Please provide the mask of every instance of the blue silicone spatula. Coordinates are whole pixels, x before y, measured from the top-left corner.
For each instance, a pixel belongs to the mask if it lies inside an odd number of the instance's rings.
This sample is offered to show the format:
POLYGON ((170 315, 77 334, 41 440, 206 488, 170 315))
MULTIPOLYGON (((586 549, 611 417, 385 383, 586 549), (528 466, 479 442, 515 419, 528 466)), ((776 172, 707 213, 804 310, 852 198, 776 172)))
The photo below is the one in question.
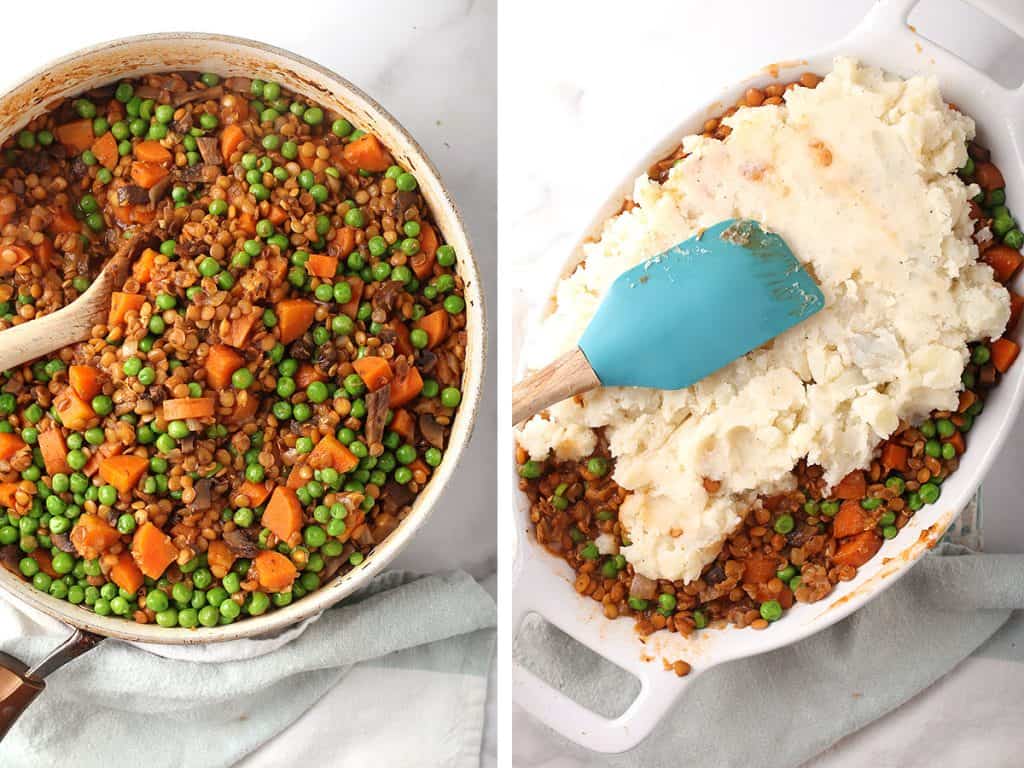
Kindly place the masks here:
POLYGON ((824 306, 824 296, 813 279, 803 268, 780 236, 764 231, 756 221, 729 218, 617 277, 582 337, 578 347, 516 385, 513 392, 513 424, 519 423, 554 403, 600 386, 635 386, 670 390, 687 387, 813 315, 824 306))

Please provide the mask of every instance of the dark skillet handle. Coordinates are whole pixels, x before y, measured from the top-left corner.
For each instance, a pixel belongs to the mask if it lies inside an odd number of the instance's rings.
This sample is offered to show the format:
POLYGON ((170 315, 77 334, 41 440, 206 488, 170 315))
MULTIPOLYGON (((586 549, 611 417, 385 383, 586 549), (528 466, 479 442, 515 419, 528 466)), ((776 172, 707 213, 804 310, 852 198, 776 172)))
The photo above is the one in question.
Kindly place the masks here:
POLYGON ((18 718, 32 702, 45 689, 45 677, 68 662, 89 650, 104 638, 76 629, 69 638, 33 668, 29 669, 24 663, 6 653, 0 653, 0 740, 2 740, 18 718))

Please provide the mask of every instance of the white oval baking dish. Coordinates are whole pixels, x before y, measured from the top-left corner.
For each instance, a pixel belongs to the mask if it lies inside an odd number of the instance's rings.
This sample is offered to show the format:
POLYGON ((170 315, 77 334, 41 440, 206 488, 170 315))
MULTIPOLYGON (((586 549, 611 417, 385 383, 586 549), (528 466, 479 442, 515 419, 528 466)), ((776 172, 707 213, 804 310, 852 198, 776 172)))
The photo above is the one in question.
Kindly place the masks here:
MULTIPOLYGON (((613 719, 605 718, 579 705, 516 662, 512 674, 513 700, 558 733, 592 750, 609 753, 625 751, 641 742, 699 674, 720 663, 769 651, 802 639, 841 620, 888 587, 938 541, 975 492, 1008 435, 1024 395, 1024 366, 1016 365, 993 392, 971 432, 971 444, 955 474, 944 484, 941 500, 920 510, 894 540, 887 541, 880 553, 860 569, 856 580, 840 585, 821 603, 794 605, 784 619, 762 633, 748 628, 698 632, 689 638, 668 632, 654 633, 644 645, 638 641, 631 621, 607 621, 598 602, 578 596, 573 587, 573 573, 566 563, 543 550, 533 539, 525 494, 515 493, 516 551, 512 571, 511 627, 514 636, 525 616, 535 613, 638 678, 641 692, 624 713, 613 719), (664 670, 662 659, 686 659, 693 671, 684 679, 664 670)), ((1004 175, 1010 201, 1020 206, 1024 187, 1024 86, 1011 90, 1000 85, 956 56, 915 33, 906 22, 918 0, 879 0, 862 22, 846 38, 811 56, 768 68, 765 73, 724 89, 715 105, 697 111, 678 124, 629 173, 582 233, 562 273, 570 271, 581 258, 581 244, 599 233, 604 222, 617 212, 636 179, 653 163, 671 152, 685 134, 698 132, 706 117, 737 100, 748 87, 761 86, 807 71, 830 72, 834 56, 848 55, 903 76, 922 74, 937 76, 944 96, 976 120, 980 139, 991 151, 1004 175)), ((991 7, 985 0, 968 0, 1024 38, 1024 10, 1015 16, 991 7)))

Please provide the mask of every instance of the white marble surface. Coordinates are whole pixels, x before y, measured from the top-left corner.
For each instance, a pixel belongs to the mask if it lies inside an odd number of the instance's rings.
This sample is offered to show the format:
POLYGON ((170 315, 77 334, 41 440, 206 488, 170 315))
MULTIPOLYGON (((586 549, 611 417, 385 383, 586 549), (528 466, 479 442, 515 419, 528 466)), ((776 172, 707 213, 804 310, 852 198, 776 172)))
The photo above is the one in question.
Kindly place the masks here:
MULTIPOLYGON (((488 309, 493 317, 496 311, 496 160, 494 151, 496 131, 495 58, 496 0, 377 0, 371 3, 327 2, 296 4, 250 0, 244 4, 229 2, 137 3, 130 6, 105 0, 77 3, 59 1, 44 7, 30 3, 4 5, 6 30, 40 30, 41 34, 10 33, 0 54, 0 91, 51 59, 82 47, 125 36, 171 29, 223 33, 260 40, 297 52, 340 73, 371 94, 404 124, 435 162, 464 214, 486 284, 488 309), (40 13, 56 22, 40 27, 40 13)), ((496 414, 493 397, 488 397, 480 412, 474 437, 455 478, 432 518, 394 564, 420 573, 461 567, 481 580, 496 570, 495 517, 492 504, 496 414)), ((485 747, 485 765, 493 765, 496 758, 492 715, 485 747)), ((318 739, 327 749, 332 742, 315 734, 295 733, 292 737, 318 739)), ((494 390, 492 364, 484 391, 494 390)), ((495 348, 493 325, 488 346, 495 348)))
MULTIPOLYGON (((574 238, 625 171, 685 115, 708 102, 719 86, 739 80, 769 63, 801 56, 842 37, 870 7, 871 0, 838 2, 734 0, 727 3, 691 2, 630 4, 588 4, 584 20, 580 5, 523 0, 502 6, 500 79, 501 144, 500 242, 503 278, 513 278, 510 300, 511 349, 517 347, 531 299, 543 296, 574 238)), ((879 722, 844 740, 808 765, 829 768, 971 765, 1002 766, 1021 765, 1024 649, 1015 646, 1015 634, 1007 630, 929 690, 879 722)), ((1024 441, 1012 441, 998 461, 985 488, 986 550, 1005 552, 1024 552, 1024 531, 1014 479, 1024 457, 1024 441)), ((582 768, 583 763, 558 754, 557 742, 523 710, 512 708, 510 749, 517 768, 582 768)), ((938 8, 921 13, 949 35, 962 38, 983 61, 986 42, 954 25, 955 0, 931 1, 938 8)))

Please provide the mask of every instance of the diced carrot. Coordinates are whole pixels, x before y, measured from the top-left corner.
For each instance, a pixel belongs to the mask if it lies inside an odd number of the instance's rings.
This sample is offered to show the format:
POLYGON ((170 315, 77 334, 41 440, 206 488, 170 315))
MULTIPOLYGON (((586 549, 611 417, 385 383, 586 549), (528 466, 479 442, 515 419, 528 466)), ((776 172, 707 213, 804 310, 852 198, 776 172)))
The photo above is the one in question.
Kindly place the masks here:
POLYGON ((144 575, 157 579, 161 577, 169 565, 177 559, 178 551, 170 537, 151 522, 147 522, 136 531, 132 541, 131 553, 137 565, 144 575))
POLYGON ((982 189, 987 192, 992 190, 1004 188, 1005 184, 1002 174, 996 166, 990 162, 977 162, 975 166, 974 179, 982 189))
POLYGON ((420 473, 427 477, 431 476, 432 470, 421 458, 417 458, 407 465, 411 472, 415 475, 420 473))
POLYGON ((102 391, 99 370, 93 366, 87 365, 70 365, 69 370, 69 383, 84 400, 90 401, 102 391))
POLYGON ((223 540, 218 539, 209 543, 207 551, 207 560, 211 571, 215 577, 222 578, 227 575, 236 558, 235 554, 231 550, 223 540))
POLYGON ((0 274, 9 274, 14 272, 16 268, 29 261, 33 256, 33 250, 21 244, 10 244, 3 246, 0 250, 0 274))
POLYGON ((105 443, 99 446, 97 450, 92 453, 82 470, 84 474, 91 478, 97 473, 101 462, 111 456, 121 455, 125 447, 119 443, 105 443))
POLYGON ((946 441, 951 444, 952 444, 958 456, 959 455, 963 454, 966 448, 963 433, 958 430, 946 441))
POLYGON ((137 592, 144 582, 144 577, 142 572, 136 564, 130 553, 123 552, 117 556, 118 560, 109 572, 110 579, 122 589, 131 593, 137 592))
POLYGON ((860 567, 871 559, 882 546, 882 538, 873 530, 868 530, 850 538, 841 543, 832 560, 837 564, 860 567))
POLYGON ((1020 346, 1015 342, 1009 339, 1004 338, 1000 338, 991 343, 991 361, 995 368, 1001 373, 1005 373, 1010 367, 1016 359, 1020 351, 1020 346))
POLYGON ((1018 295, 1009 290, 1010 300, 1010 316, 1005 331, 1008 332, 1015 330, 1019 322, 1024 305, 1024 296, 1018 295))
POLYGON ((257 413, 260 403, 260 398, 248 390, 244 390, 237 393, 235 397, 235 406, 226 421, 235 426, 242 426, 257 413))
POLYGON ((70 535, 70 539, 76 550, 83 558, 92 559, 110 548, 120 540, 120 533, 96 514, 86 513, 80 515, 70 535))
POLYGON ((332 435, 328 434, 319 441, 309 456, 309 463, 315 469, 321 469, 332 467, 342 475, 353 470, 359 465, 359 459, 345 446, 332 435))
POLYGON ((355 319, 363 293, 364 287, 364 282, 360 277, 354 276, 349 276, 346 279, 351 289, 351 297, 350 301, 341 306, 341 312, 351 318, 355 319))
POLYGON ((138 312, 145 302, 145 298, 139 294, 133 294, 118 292, 111 293, 111 306, 108 319, 108 325, 115 325, 124 321, 128 313, 132 311, 138 312))
POLYGON ((302 363, 296 371, 294 378, 297 388, 305 390, 313 381, 322 381, 326 380, 326 376, 320 368, 307 363, 302 363))
POLYGON ((35 246, 35 256, 37 260, 44 269, 51 268, 56 252, 53 242, 49 237, 43 236, 38 245, 35 246))
POLYGON ((957 413, 964 413, 978 400, 977 395, 972 391, 966 389, 960 392, 957 413))
POLYGON ((138 455, 127 454, 109 456, 101 461, 99 467, 99 475, 106 483, 113 486, 123 495, 129 495, 145 472, 148 465, 147 459, 138 455))
POLYGON ((250 313, 234 319, 230 323, 229 333, 223 339, 225 343, 239 349, 245 348, 250 334, 260 314, 257 310, 250 313))
POLYGON ((133 265, 132 269, 134 277, 143 285, 150 281, 152 275, 152 271, 158 255, 156 251, 147 247, 133 265))
POLYGON ((52 563, 52 557, 48 551, 38 548, 29 554, 29 557, 36 561, 40 570, 52 578, 58 578, 59 576, 53 568, 52 563))
POLYGON ((416 351, 412 345, 409 328, 405 324, 400 318, 396 317, 389 321, 387 325, 395 335, 395 340, 394 345, 402 355, 410 355, 416 351))
POLYGON ((423 380, 417 368, 411 366, 404 378, 395 378, 391 383, 389 406, 393 409, 406 404, 418 396, 423 387, 423 380))
POLYGON ((60 125, 55 128, 54 133, 58 141, 70 149, 75 154, 79 154, 91 148, 94 138, 93 121, 88 118, 60 125))
POLYGON ((175 420, 200 419, 214 415, 215 405, 213 397, 187 397, 164 400, 163 405, 163 414, 166 421, 175 420))
POLYGON ((281 343, 287 344, 302 336, 312 323, 315 315, 316 305, 311 301, 304 299, 288 299, 277 302, 276 307, 281 343))
POLYGON ((356 243, 356 231, 354 228, 345 226, 338 229, 335 234, 330 250, 338 256, 343 258, 348 256, 355 249, 356 243))
POLYGON ((63 207, 52 208, 53 217, 49 229, 53 234, 72 233, 78 233, 81 229, 81 224, 67 208, 63 207))
POLYGON ((436 252, 438 245, 438 238, 432 226, 424 222, 421 226, 419 241, 420 241, 420 250, 410 258, 410 265, 413 271, 421 281, 431 277, 436 259, 436 252))
POLYGON ((7 508, 14 508, 16 505, 16 494, 19 488, 19 484, 15 482, 4 482, 0 484, 0 506, 7 508))
POLYGON ((371 172, 382 172, 387 170, 393 163, 392 157, 376 136, 370 134, 366 134, 361 137, 347 144, 343 151, 343 159, 352 170, 363 170, 371 172))
POLYGON ((287 541, 292 535, 300 530, 302 525, 302 508, 294 489, 278 486, 273 492, 263 514, 261 524, 272 532, 283 541, 287 541))
POLYGON ((15 455, 19 451, 26 447, 27 443, 19 436, 11 432, 0 432, 0 460, 7 461, 15 455))
POLYGON ((109 170, 113 170, 118 163, 120 157, 117 146, 117 142, 111 132, 107 131, 93 142, 91 149, 97 160, 101 165, 109 170))
POLYGON ((207 375, 207 383, 216 390, 224 389, 230 386, 232 374, 245 364, 245 358, 238 352, 227 345, 220 344, 210 347, 204 365, 207 375))
POLYGON ((258 580, 261 587, 270 592, 284 592, 290 589, 297 575, 297 569, 289 559, 276 551, 265 550, 258 553, 254 561, 258 580))
POLYGON ((449 314, 444 308, 433 312, 423 317, 418 321, 417 326, 426 332, 428 337, 428 348, 432 349, 446 337, 449 327, 449 314))
POLYGON ((866 480, 863 471, 859 470, 855 470, 843 478, 840 482, 833 490, 833 494, 840 499, 854 499, 859 500, 864 497, 866 490, 866 480))
POLYGON ((242 212, 237 219, 238 228, 243 232, 251 237, 256 234, 256 226, 257 222, 255 217, 250 212, 242 212))
POLYGON ((166 168, 159 164, 150 162, 137 161, 132 164, 131 171, 131 178, 138 186, 148 189, 154 186, 167 176, 169 172, 166 168))
POLYGON ((844 538, 858 534, 872 527, 873 522, 860 505, 860 500, 848 499, 842 503, 838 512, 833 519, 833 536, 838 539, 844 538))
POLYGON ((262 504, 270 494, 273 486, 268 482, 256 483, 249 481, 245 481, 238 489, 237 494, 245 495, 249 500, 248 507, 256 507, 262 504))
POLYGON ((271 206, 270 211, 267 216, 268 220, 276 226, 278 226, 288 220, 289 216, 286 210, 279 205, 271 206))
POLYGON ((137 160, 149 163, 164 164, 172 161, 172 154, 156 140, 147 140, 134 145, 134 155, 137 160))
POLYGON ((907 447, 894 442, 887 442, 883 448, 881 456, 881 463, 886 472, 893 471, 903 472, 907 471, 909 454, 907 447))
POLYGON ((993 269, 996 279, 1005 284, 1010 281, 1020 268, 1024 258, 1017 250, 1004 245, 997 245, 989 248, 982 253, 981 260, 993 269))
POLYGON ((334 278, 337 270, 338 258, 321 254, 311 254, 306 263, 307 272, 314 276, 322 278, 334 278))
POLYGON ((90 405, 77 394, 72 387, 68 386, 52 401, 62 424, 72 430, 79 431, 85 429, 90 421, 95 417, 95 413, 90 405))
POLYGON ((390 429, 397 433, 401 437, 404 444, 413 444, 415 435, 415 424, 412 417, 406 409, 399 409, 394 412, 393 420, 390 425, 390 429))
POLYGON ((235 124, 225 126, 221 133, 220 144, 221 154, 226 162, 230 162, 231 157, 245 138, 244 132, 240 126, 235 124))
POLYGON ((72 470, 67 461, 67 447, 62 433, 59 428, 53 427, 40 433, 38 437, 38 443, 44 462, 47 474, 51 476, 60 473, 71 474, 72 470))
POLYGON ((394 379, 394 374, 388 361, 381 357, 367 356, 356 360, 352 364, 356 372, 362 379, 370 391, 375 391, 390 383, 394 379))
POLYGON ((744 560, 745 566, 742 579, 744 584, 749 585, 760 584, 765 583, 776 577, 778 566, 777 559, 771 556, 753 555, 744 560))

